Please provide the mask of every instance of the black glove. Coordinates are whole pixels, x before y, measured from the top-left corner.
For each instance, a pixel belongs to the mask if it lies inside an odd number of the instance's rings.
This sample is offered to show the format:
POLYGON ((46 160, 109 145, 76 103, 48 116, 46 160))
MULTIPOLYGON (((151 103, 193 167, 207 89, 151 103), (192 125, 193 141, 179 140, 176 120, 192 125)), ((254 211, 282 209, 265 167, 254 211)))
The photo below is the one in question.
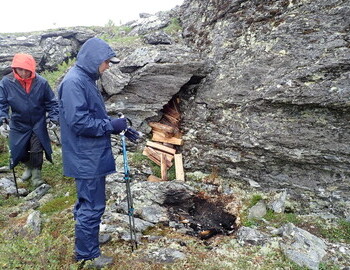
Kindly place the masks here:
POLYGON ((113 128, 113 134, 118 134, 127 129, 127 122, 126 118, 112 118, 111 123, 111 124, 113 128))
POLYGON ((129 127, 126 131, 124 135, 128 138, 131 142, 136 143, 139 138, 140 138, 140 133, 135 130, 129 127))

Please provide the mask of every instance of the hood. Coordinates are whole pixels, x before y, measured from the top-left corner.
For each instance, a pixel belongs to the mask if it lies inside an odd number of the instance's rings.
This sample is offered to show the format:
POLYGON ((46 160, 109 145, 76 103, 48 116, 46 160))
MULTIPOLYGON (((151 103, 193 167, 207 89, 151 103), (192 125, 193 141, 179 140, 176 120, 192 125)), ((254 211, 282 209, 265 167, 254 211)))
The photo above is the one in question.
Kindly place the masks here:
POLYGON ((35 75, 36 65, 35 59, 31 56, 32 55, 19 53, 20 54, 15 54, 11 65, 12 68, 20 68, 28 70, 32 72, 32 76, 35 75))
POLYGON ((91 38, 84 43, 79 52, 77 56, 77 61, 76 65, 81 68, 89 74, 93 79, 98 79, 100 75, 98 69, 101 64, 105 61, 117 55, 108 44, 104 41, 98 38, 91 38))

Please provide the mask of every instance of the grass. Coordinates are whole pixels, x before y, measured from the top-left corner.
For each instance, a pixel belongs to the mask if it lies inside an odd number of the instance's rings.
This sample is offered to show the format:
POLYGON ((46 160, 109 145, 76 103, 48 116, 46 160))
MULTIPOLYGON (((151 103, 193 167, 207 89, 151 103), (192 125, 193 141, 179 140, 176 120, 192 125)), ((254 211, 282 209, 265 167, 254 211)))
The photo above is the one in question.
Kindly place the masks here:
MULTIPOLYGON (((42 75, 49 83, 49 84, 53 90, 54 89, 56 88, 56 85, 60 78, 65 74, 69 67, 70 67, 74 64, 76 60, 74 59, 68 59, 68 60, 60 64, 55 71, 45 71, 41 73, 41 77, 42 75)), ((67 58, 69 57, 68 55, 67 58)))
POLYGON ((99 36, 100 38, 104 40, 108 43, 111 43, 125 46, 130 45, 141 42, 141 37, 137 36, 128 36, 128 32, 129 34, 133 28, 126 26, 116 26, 111 20, 103 27, 104 33, 99 36))
POLYGON ((5 138, 1 136, 0 137, 0 166, 8 166, 9 164, 9 157, 8 144, 8 140, 5 138))
MULTIPOLYGON (((53 156, 54 164, 45 161, 43 168, 43 176, 46 182, 52 186, 51 192, 53 199, 38 208, 42 217, 42 233, 36 237, 24 234, 22 228, 28 214, 24 212, 12 217, 8 215, 23 204, 24 199, 19 199, 14 196, 0 198, 0 206, 2 210, 0 216, 0 269, 54 269, 73 270, 78 269, 78 264, 71 258, 74 251, 74 223, 72 209, 75 199, 75 186, 73 180, 62 175, 62 168, 61 153, 59 147, 53 146, 54 152, 53 156)), ((163 237, 157 242, 143 240, 138 249, 131 254, 129 244, 115 238, 101 248, 103 253, 116 259, 118 263, 108 269, 117 270, 139 269, 146 270, 153 270, 170 269, 174 270, 191 269, 212 270, 223 269, 238 270, 242 269, 267 270, 281 269, 288 270, 301 270, 305 269, 288 260, 281 252, 277 244, 269 243, 263 246, 240 245, 234 236, 220 237, 205 241, 183 234, 168 227, 160 225, 148 230, 143 235, 163 237), (145 259, 151 250, 158 250, 163 247, 175 248, 187 255, 185 259, 169 264, 162 264, 145 259)), ((331 226, 318 218, 309 219, 301 218, 293 213, 285 213, 277 214, 269 210, 264 218, 271 226, 279 226, 289 222, 299 225, 302 229, 308 226, 317 228, 317 233, 321 236, 334 241, 349 243, 350 225, 345 220, 341 220, 335 225, 331 226)), ((139 152, 130 154, 130 166, 147 165, 150 160, 139 152)), ((263 194, 252 194, 246 202, 246 207, 251 207, 264 198, 263 194)), ((323 262, 320 266, 321 270, 337 270, 342 269, 331 262, 323 262)), ((250 221, 259 230, 263 231, 267 225, 261 221, 250 221)), ((159 166, 152 162, 152 170, 158 170, 159 166)))
MULTIPOLYGON (((24 203, 24 199, 13 196, 6 198, 0 196, 0 205, 2 209, 0 216, 0 269, 70 269, 70 265, 76 270, 75 264, 72 260, 74 237, 74 223, 71 211, 75 201, 75 188, 74 181, 62 175, 62 163, 59 148, 54 146, 54 155, 53 153, 54 164, 45 161, 43 167, 42 174, 45 181, 52 186, 50 192, 54 198, 50 201, 38 208, 42 217, 42 233, 37 237, 27 236, 22 228, 28 214, 19 212, 12 217, 10 213, 16 213, 18 208, 24 203)), ((18 174, 23 170, 23 165, 15 167, 18 174)))
POLYGON ((292 223, 297 226, 302 223, 302 222, 296 213, 275 213, 274 211, 270 210, 268 210, 264 218, 268 221, 272 223, 276 227, 282 226, 284 224, 288 223, 292 223))
POLYGON ((73 247, 70 239, 63 234, 61 234, 57 237, 44 230, 39 237, 31 237, 15 236, 0 240, 0 269, 69 269, 68 267, 74 263, 71 258, 71 254, 73 254, 73 247))
POLYGON ((336 225, 329 226, 325 226, 324 223, 317 223, 316 227, 318 227, 320 231, 320 235, 324 238, 325 238, 332 242, 343 242, 349 244, 350 244, 350 222, 349 222, 344 219, 339 219, 336 225))
POLYGON ((263 199, 262 195, 258 194, 253 194, 250 199, 250 200, 247 205, 248 205, 248 208, 250 208, 256 204, 261 200, 263 199))
POLYGON ((74 194, 69 196, 59 197, 55 198, 39 208, 39 211, 44 214, 49 214, 51 215, 55 213, 59 212, 63 210, 71 207, 74 203, 76 199, 76 195, 74 194))
POLYGON ((181 27, 180 22, 178 18, 172 18, 169 25, 167 26, 163 29, 165 33, 170 34, 168 35, 173 35, 181 31, 182 31, 182 25, 181 27))

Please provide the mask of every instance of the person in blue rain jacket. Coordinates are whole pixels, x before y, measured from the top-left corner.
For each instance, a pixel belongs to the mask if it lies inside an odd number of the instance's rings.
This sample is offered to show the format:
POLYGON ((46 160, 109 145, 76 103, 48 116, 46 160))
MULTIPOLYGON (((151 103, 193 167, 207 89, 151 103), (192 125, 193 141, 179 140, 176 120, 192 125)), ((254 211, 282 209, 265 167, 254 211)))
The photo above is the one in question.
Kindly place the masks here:
POLYGON ((110 63, 119 63, 115 53, 107 43, 98 38, 91 38, 85 42, 79 51, 76 64, 68 71, 58 88, 63 168, 64 175, 75 178, 77 193, 77 201, 73 211, 76 222, 75 229, 75 257, 77 261, 91 260, 95 263, 103 266, 112 263, 113 258, 101 255, 99 244, 99 227, 106 203, 105 190, 105 176, 115 172, 115 163, 112 151, 110 135, 126 131, 125 136, 134 143, 139 137, 138 132, 127 127, 127 122, 125 118, 112 118, 108 116, 103 99, 96 83, 103 72, 109 68, 110 63))
POLYGON ((10 169, 14 168, 19 162, 24 162, 26 169, 22 176, 22 180, 27 180, 31 178, 32 184, 36 187, 40 185, 44 182, 41 177, 41 171, 43 163, 43 151, 48 161, 52 162, 52 150, 47 128, 48 120, 58 124, 58 102, 53 92, 46 79, 36 73, 36 63, 34 58, 30 54, 19 53, 14 56, 11 64, 12 72, 1 80, 0 85, 0 109, 1 129, 8 125, 10 129, 9 134, 10 160, 10 169))

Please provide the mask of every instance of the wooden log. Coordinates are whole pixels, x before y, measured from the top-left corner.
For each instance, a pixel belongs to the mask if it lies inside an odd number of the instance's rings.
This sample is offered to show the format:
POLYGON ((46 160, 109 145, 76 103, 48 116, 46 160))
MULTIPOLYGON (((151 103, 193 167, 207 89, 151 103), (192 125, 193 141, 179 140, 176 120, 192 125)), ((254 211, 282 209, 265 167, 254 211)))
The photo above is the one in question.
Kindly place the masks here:
POLYGON ((178 123, 175 123, 175 124, 171 122, 167 119, 166 119, 164 115, 163 116, 160 121, 160 123, 167 125, 168 125, 174 128, 174 129, 176 133, 179 129, 178 123))
POLYGON ((177 127, 179 127, 179 120, 172 116, 167 114, 163 114, 163 117, 169 121, 171 123, 177 127))
POLYGON ((148 142, 147 140, 146 145, 159 150, 173 155, 176 153, 176 149, 174 149, 170 147, 164 145, 160 143, 149 141, 148 142))
POLYGON ((154 149, 150 147, 149 148, 148 146, 146 151, 156 158, 160 163, 161 159, 161 155, 164 154, 165 154, 167 165, 169 169, 172 165, 171 159, 172 160, 174 156, 170 154, 165 153, 161 151, 157 151, 154 149))
POLYGON ((163 124, 159 122, 149 122, 148 125, 157 130, 158 130, 169 133, 174 133, 174 128, 170 126, 163 124))
POLYGON ((182 136, 182 134, 177 124, 174 124, 167 120, 166 118, 162 117, 162 119, 160 121, 162 124, 172 126, 170 127, 174 128, 174 137, 179 138, 183 137, 182 136))
POLYGON ((165 154, 166 156, 166 158, 169 164, 171 164, 171 162, 174 158, 174 155, 172 154, 167 153, 162 151, 151 148, 152 150, 156 152, 159 156, 159 158, 161 154, 165 154))
POLYGON ((183 181, 185 181, 185 177, 183 165, 183 161, 182 154, 176 154, 174 155, 175 161, 175 168, 176 180, 183 181))
POLYGON ((164 113, 169 115, 177 119, 178 120, 182 119, 181 118, 181 115, 177 110, 172 107, 170 107, 172 106, 168 104, 166 105, 165 105, 163 109, 164 113))
POLYGON ((165 137, 173 137, 175 133, 175 129, 172 127, 168 125, 163 124, 158 122, 149 122, 148 124, 152 129, 152 131, 156 131, 164 134, 165 137))
POLYGON ((162 179, 153 175, 150 175, 147 180, 150 182, 162 182, 162 179))
POLYGON ((167 171, 167 162, 165 153, 162 153, 161 156, 161 178, 163 181, 167 181, 168 180, 167 171))
POLYGON ((175 110, 177 110, 180 114, 179 104, 180 106, 180 99, 178 96, 177 98, 172 100, 172 104, 175 110))
POLYGON ((153 133, 152 140, 158 142, 169 143, 175 145, 183 145, 183 140, 180 138, 173 137, 169 138, 164 137, 162 134, 155 131, 153 133))
POLYGON ((160 151, 158 152, 151 148, 146 146, 144 149, 143 154, 149 158, 159 166, 161 166, 161 154, 165 154, 166 162, 167 167, 169 168, 173 165, 171 161, 173 157, 173 155, 164 153, 160 151), (168 155, 169 157, 166 156, 168 155))
POLYGON ((147 156, 147 157, 159 166, 160 166, 160 161, 156 158, 151 155, 146 148, 143 150, 143 155, 147 156))

